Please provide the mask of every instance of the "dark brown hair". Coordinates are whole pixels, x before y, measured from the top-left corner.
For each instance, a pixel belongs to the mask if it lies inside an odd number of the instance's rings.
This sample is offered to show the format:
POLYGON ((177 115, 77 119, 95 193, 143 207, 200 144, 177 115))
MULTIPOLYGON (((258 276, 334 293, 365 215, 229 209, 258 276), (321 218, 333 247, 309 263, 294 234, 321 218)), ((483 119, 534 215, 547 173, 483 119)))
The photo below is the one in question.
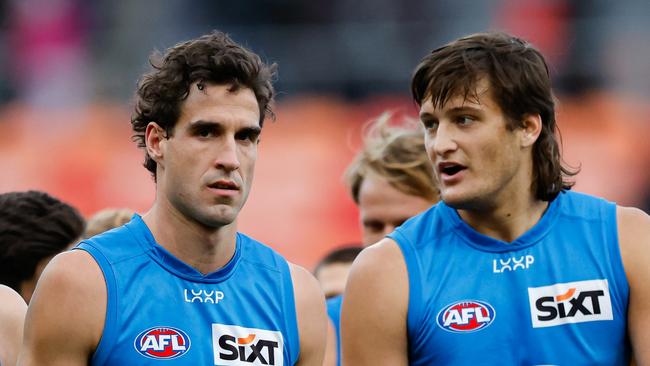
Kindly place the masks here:
MULTIPOLYGON (((177 45, 171 48, 162 56, 156 52, 149 58, 153 70, 144 76, 140 82, 136 93, 135 110, 131 120, 135 140, 141 148, 146 147, 145 136, 146 127, 151 122, 155 122, 165 129, 166 137, 172 137, 174 127, 180 115, 181 104, 188 96, 190 86, 197 81, 231 86, 231 91, 235 91, 242 87, 251 89, 255 95, 259 106, 261 127, 266 116, 274 117, 271 106, 274 94, 272 83, 276 73, 277 64, 264 64, 259 56, 236 43, 226 33, 216 32, 177 45)), ((155 180, 156 162, 145 152, 145 160, 144 165, 152 174, 155 180)))
POLYGON ((555 101, 552 91, 548 67, 541 53, 526 41, 504 33, 480 33, 461 38, 435 50, 425 57, 417 67, 412 77, 411 90, 414 101, 421 106, 425 99, 431 98, 435 108, 441 108, 452 98, 459 95, 464 97, 477 99, 477 85, 484 77, 488 83, 490 94, 505 114, 510 130, 520 127, 524 116, 528 114, 540 114, 542 122, 542 130, 533 148, 533 189, 538 199, 550 201, 563 189, 570 189, 575 183, 566 179, 575 175, 579 172, 562 166, 559 144, 556 136, 555 101))
POLYGON ((84 230, 85 222, 83 218, 75 208, 43 192, 37 191, 13 192, 0 194, 0 283, 8 286, 19 292, 22 282, 32 279, 40 261, 61 252, 80 238, 84 230))
POLYGON ((314 275, 318 276, 319 271, 324 267, 332 264, 339 263, 349 263, 351 264, 360 253, 364 249, 362 245, 357 243, 353 244, 348 244, 334 249, 328 253, 321 259, 317 265, 314 270, 314 275))

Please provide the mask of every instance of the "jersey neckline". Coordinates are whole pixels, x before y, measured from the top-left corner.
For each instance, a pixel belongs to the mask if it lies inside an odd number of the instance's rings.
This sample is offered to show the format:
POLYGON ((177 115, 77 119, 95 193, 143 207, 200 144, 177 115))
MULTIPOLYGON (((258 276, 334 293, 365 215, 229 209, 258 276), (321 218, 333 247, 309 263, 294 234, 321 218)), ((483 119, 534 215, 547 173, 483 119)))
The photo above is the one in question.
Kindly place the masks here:
POLYGON ((490 237, 479 232, 463 221, 456 209, 452 208, 441 201, 439 205, 444 219, 449 221, 455 233, 471 246, 480 250, 492 252, 503 252, 519 250, 533 245, 542 239, 551 229, 558 216, 565 192, 561 191, 549 204, 539 221, 531 228, 512 242, 508 242, 490 237))
POLYGON ((224 266, 213 272, 204 275, 189 265, 179 259, 159 244, 156 241, 152 233, 139 214, 135 214, 132 219, 131 223, 131 227, 139 243, 150 257, 158 264, 166 270, 175 275, 184 279, 195 282, 214 283, 224 281, 232 275, 240 260, 242 250, 241 247, 241 236, 239 232, 236 233, 236 242, 235 251, 232 257, 224 266))

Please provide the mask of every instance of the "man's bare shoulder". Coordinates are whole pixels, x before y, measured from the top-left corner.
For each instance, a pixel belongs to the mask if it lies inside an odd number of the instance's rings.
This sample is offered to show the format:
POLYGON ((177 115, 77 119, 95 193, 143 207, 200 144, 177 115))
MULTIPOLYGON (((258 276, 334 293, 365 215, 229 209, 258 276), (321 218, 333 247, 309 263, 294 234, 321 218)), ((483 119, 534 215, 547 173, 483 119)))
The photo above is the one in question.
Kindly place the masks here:
POLYGON ((293 283, 295 288, 312 295, 321 295, 322 291, 321 290, 318 282, 310 272, 303 267, 290 262, 289 261, 289 265, 293 283))
POLYGON ((617 207, 617 219, 619 238, 619 245, 624 266, 630 288, 628 311, 628 334, 636 363, 641 365, 650 364, 650 227, 650 216, 639 209, 624 207, 617 207))
MULTIPOLYGON (((47 266, 37 286, 37 290, 45 291, 44 287, 67 289, 73 289, 100 293, 105 291, 105 286, 101 269, 93 257, 87 252, 83 250, 72 250, 56 255, 47 266), (96 291, 103 288, 103 291, 96 291)), ((67 297, 75 294, 66 294, 67 297)))
POLYGON ((297 318, 300 341, 300 354, 298 364, 302 366, 309 365, 322 365, 324 357, 327 331, 327 319, 324 296, 319 284, 312 274, 301 266, 289 263, 293 283, 297 318))
POLYGON ((30 304, 25 324, 24 346, 19 361, 19 365, 37 365, 41 364, 60 365, 85 365, 89 357, 94 351, 99 342, 103 330, 106 311, 106 288, 101 270, 93 258, 86 252, 78 250, 58 254, 48 265, 40 278, 30 304), (66 333, 66 338, 60 335, 66 333))
POLYGON ((393 239, 386 238, 364 249, 355 260, 353 265, 352 270, 356 272, 363 272, 368 271, 372 273, 381 272, 398 272, 403 273, 406 267, 403 255, 398 245, 393 239))
POLYGON ((642 210, 636 208, 617 206, 617 221, 619 237, 619 244, 624 263, 628 276, 630 275, 630 270, 634 272, 636 268, 649 268, 650 252, 650 216, 642 210))
POLYGON ((27 306, 23 298, 15 291, 9 287, 4 285, 0 285, 0 304, 3 304, 0 307, 0 319, 4 320, 6 316, 13 318, 15 313, 25 312, 27 308, 27 306))
POLYGON ((23 327, 25 315, 27 309, 27 305, 21 296, 12 289, 4 285, 0 285, 0 364, 14 364, 20 347, 22 342, 23 327))
POLYGON ((353 263, 345 290, 341 318, 342 351, 344 364, 365 365, 387 364, 394 365, 407 365, 406 322, 409 291, 408 275, 405 262, 400 249, 395 241, 387 238, 363 250, 353 263))

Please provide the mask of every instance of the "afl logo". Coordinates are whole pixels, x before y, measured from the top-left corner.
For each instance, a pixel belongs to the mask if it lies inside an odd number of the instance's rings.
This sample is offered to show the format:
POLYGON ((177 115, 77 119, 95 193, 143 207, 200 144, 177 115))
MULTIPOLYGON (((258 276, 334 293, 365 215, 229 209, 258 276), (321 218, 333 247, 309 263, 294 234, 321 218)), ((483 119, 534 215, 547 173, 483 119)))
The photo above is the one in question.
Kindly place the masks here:
POLYGON ((487 327, 495 320, 495 310, 491 305, 483 301, 469 300, 463 300, 451 304, 442 309, 437 316, 437 322, 438 326, 447 331, 457 333, 467 333, 477 331, 487 327))
POLYGON ((171 327, 153 327, 142 332, 135 338, 134 345, 135 349, 142 355, 149 358, 158 359, 172 359, 180 357, 186 353, 190 348, 190 338, 185 332, 179 329, 171 327))

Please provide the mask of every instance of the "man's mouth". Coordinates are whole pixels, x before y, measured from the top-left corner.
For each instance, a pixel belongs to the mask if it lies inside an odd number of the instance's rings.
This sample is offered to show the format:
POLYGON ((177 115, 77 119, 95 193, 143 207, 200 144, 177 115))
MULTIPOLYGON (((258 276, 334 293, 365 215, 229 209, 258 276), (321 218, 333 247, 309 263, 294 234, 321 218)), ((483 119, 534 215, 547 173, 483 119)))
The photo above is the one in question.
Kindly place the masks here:
POLYGON ((239 190, 239 186, 235 183, 231 181, 224 180, 220 180, 215 182, 208 185, 209 188, 225 190, 235 190, 233 191, 239 190))
POLYGON ((438 170, 440 174, 446 176, 451 177, 455 175, 461 171, 466 169, 466 167, 460 164, 453 162, 443 162, 438 164, 438 170))

